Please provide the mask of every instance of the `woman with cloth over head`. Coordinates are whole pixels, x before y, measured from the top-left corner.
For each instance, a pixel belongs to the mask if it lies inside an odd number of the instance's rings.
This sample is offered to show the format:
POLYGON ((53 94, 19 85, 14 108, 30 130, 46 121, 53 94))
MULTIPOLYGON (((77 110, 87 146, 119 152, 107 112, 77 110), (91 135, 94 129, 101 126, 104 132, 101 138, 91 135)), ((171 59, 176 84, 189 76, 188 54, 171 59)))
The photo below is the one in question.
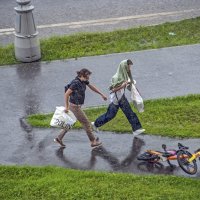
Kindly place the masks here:
POLYGON ((125 93, 126 87, 129 91, 131 89, 131 85, 130 83, 134 82, 131 72, 131 65, 133 65, 133 63, 129 58, 128 60, 124 60, 120 62, 119 66, 116 73, 112 78, 111 80, 110 93, 110 98, 111 102, 108 107, 107 112, 100 116, 93 122, 91 123, 93 128, 96 132, 98 132, 98 128, 102 126, 111 120, 115 117, 117 113, 119 108, 122 110, 129 122, 132 128, 133 134, 135 136, 140 134, 144 132, 146 130, 144 129, 143 129, 141 124, 137 116, 133 111, 125 95, 125 93))

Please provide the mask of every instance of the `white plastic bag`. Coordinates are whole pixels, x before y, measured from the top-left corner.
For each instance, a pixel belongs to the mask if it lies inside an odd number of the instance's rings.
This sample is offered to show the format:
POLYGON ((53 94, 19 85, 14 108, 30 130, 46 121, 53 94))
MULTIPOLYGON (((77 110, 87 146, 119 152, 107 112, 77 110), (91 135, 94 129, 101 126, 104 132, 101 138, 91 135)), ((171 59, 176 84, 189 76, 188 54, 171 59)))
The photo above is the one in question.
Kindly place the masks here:
POLYGON ((138 111, 139 112, 144 112, 144 105, 143 100, 138 90, 134 84, 132 84, 131 87, 131 99, 133 102, 134 106, 138 111))
POLYGON ((67 129, 71 129, 72 127, 75 123, 77 119, 76 118, 73 113, 69 110, 69 112, 67 113, 65 113, 65 107, 61 106, 57 106, 53 116, 51 120, 50 125, 53 127, 58 127, 67 129))

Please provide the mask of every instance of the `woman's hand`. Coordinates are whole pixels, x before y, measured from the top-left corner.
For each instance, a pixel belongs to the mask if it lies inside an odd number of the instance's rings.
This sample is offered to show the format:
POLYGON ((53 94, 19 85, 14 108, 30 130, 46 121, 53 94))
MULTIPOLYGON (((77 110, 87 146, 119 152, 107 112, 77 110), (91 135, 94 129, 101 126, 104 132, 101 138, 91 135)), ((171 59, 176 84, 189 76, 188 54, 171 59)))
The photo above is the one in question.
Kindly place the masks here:
POLYGON ((123 88, 127 87, 130 83, 131 82, 125 81, 122 85, 123 87, 121 88, 123 88))
POLYGON ((118 92, 117 91, 127 87, 130 83, 129 81, 126 81, 124 82, 119 86, 116 88, 114 88, 110 91, 114 92, 118 92))
POLYGON ((104 101, 108 100, 107 99, 107 97, 103 94, 101 95, 104 101))
POLYGON ((65 108, 64 112, 67 113, 69 112, 69 108, 65 108))

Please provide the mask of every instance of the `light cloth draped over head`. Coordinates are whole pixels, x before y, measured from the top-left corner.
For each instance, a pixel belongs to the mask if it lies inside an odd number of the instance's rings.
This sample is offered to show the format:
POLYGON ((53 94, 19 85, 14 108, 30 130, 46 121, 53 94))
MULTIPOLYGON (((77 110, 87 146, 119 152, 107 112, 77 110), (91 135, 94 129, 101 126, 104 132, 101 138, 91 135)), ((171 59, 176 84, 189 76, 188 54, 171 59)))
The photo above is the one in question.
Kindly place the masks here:
POLYGON ((130 71, 129 73, 128 67, 127 60, 122 60, 124 61, 121 61, 118 67, 116 74, 112 77, 111 82, 111 84, 109 88, 112 89, 121 85, 123 82, 128 81, 132 82, 133 80, 131 73, 130 71))

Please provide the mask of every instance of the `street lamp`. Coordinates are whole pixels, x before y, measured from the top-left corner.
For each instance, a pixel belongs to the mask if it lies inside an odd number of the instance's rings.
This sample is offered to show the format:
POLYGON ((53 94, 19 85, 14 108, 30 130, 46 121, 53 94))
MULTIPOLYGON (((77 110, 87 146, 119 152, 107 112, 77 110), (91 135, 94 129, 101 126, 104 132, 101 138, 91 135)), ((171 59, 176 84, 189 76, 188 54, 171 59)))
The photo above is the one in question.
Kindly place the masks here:
POLYGON ((18 6, 14 8, 16 12, 15 31, 15 56, 17 60, 24 62, 30 62, 38 60, 41 58, 40 44, 38 39, 37 37, 38 33, 36 29, 36 28, 32 11, 34 8, 34 6, 30 5, 31 0, 15 0, 18 4, 18 6))

